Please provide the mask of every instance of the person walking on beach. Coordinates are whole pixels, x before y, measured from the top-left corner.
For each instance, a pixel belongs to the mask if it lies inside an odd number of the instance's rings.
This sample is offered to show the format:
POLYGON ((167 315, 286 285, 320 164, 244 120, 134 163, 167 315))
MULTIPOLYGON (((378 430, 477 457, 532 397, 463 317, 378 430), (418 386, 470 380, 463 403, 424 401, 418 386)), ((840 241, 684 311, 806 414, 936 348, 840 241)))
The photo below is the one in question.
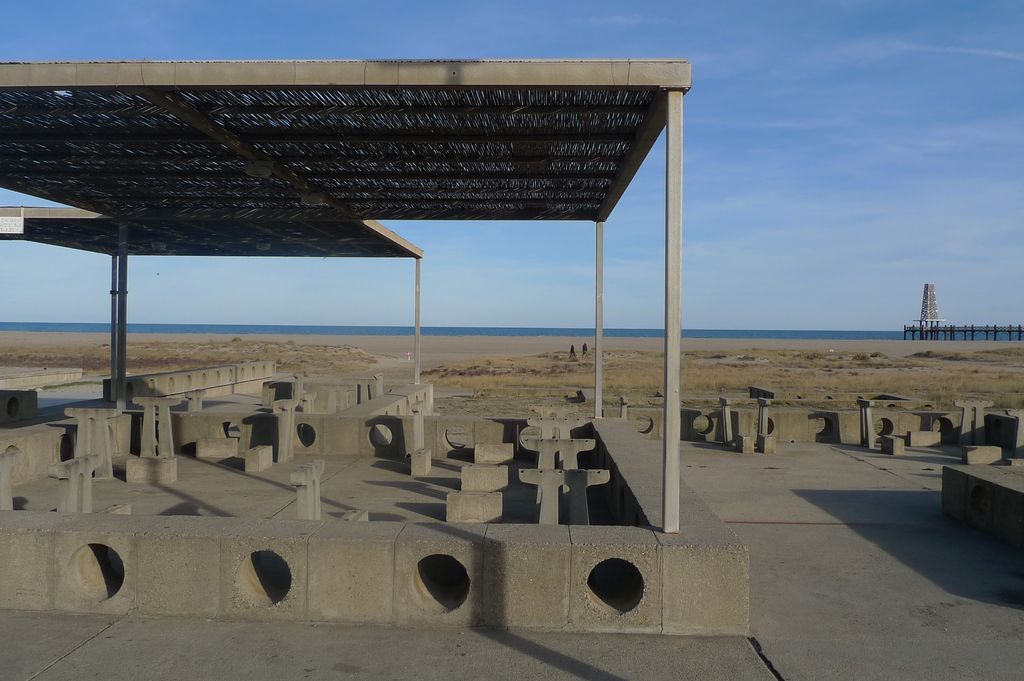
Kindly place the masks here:
POLYGON ((588 347, 586 343, 583 343, 582 347, 582 351, 581 354, 582 358, 586 358, 588 355, 588 347))
POLYGON ((574 344, 570 344, 569 359, 571 360, 576 360, 577 358, 574 344))

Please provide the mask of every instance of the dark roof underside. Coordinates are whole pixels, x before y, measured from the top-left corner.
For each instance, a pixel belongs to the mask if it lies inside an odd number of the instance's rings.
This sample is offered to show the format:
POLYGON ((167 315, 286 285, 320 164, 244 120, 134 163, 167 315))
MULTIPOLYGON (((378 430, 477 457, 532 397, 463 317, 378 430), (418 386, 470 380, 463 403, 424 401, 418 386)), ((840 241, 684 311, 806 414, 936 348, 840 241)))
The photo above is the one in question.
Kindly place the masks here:
MULTIPOLYGON (((298 235, 316 236, 317 224, 341 218, 358 222, 388 219, 498 219, 605 220, 665 123, 657 84, 632 85, 638 74, 660 74, 664 64, 622 62, 462 63, 447 68, 482 74, 485 82, 496 73, 501 85, 432 82, 376 84, 335 79, 333 85, 254 82, 249 75, 290 65, 279 63, 0 64, 0 186, 143 225, 170 244, 179 239, 210 243, 237 228, 257 240, 260 223, 284 224, 298 235), (150 77, 123 85, 125 69, 179 69, 168 83, 150 84, 150 77), (86 68, 118 68, 110 83, 81 84, 86 68), (588 73, 607 64, 613 79, 573 81, 577 69, 588 73), (253 162, 272 163, 272 175, 263 178, 247 175, 253 162), (530 82, 529 77, 564 73, 566 85, 530 82), (624 85, 613 85, 621 72, 628 74, 624 85), (181 83, 180 73, 188 72, 194 82, 181 83)), ((291 63, 291 69, 324 67, 334 76, 358 62, 291 63)), ((393 65, 385 62, 366 62, 365 70, 393 65)), ((395 68, 416 69, 417 63, 398 62, 395 68)))

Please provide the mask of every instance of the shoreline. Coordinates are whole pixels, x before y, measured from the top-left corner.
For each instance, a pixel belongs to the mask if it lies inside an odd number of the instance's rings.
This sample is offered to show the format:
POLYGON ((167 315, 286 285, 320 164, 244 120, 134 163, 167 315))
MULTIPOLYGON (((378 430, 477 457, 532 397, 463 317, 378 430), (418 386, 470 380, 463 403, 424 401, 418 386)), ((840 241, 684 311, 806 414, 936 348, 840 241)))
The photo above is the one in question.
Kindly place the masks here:
MULTIPOLYGON (((745 350, 782 350, 848 353, 881 352, 895 359, 923 351, 971 352, 1009 347, 1024 347, 1021 341, 984 341, 854 340, 771 338, 682 338, 682 350, 737 352, 745 350)), ((197 344, 224 344, 240 337, 246 343, 262 342, 320 346, 354 346, 378 355, 400 357, 413 350, 413 336, 301 334, 129 333, 128 339, 129 348, 134 343, 197 344)), ((439 362, 494 355, 530 356, 550 352, 567 352, 572 343, 580 353, 582 344, 593 345, 593 336, 490 336, 421 336, 421 350, 423 362, 439 362)), ((109 333, 42 331, 0 331, 0 364, 4 364, 2 354, 2 347, 40 347, 99 346, 110 343, 109 333)), ((605 351, 662 352, 664 338, 640 337, 604 337, 605 351)))

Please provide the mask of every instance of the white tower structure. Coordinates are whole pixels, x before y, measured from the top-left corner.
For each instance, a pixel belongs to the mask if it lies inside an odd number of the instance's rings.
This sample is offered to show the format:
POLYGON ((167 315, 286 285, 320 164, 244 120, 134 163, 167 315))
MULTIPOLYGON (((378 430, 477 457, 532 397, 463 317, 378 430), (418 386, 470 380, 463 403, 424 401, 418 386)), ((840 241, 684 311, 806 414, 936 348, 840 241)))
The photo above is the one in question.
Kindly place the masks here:
POLYGON ((935 284, 931 283, 925 283, 924 286, 920 318, 914 321, 920 322, 922 326, 934 326, 946 320, 939 318, 936 295, 935 284))

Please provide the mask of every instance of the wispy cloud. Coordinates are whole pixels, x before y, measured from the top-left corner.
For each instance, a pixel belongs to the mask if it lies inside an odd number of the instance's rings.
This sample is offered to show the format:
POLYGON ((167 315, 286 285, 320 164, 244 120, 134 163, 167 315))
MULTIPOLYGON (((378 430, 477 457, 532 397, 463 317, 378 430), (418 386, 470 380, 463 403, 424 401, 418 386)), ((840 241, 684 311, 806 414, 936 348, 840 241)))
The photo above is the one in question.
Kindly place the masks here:
POLYGON ((895 46, 898 50, 910 52, 925 52, 993 58, 1020 62, 1024 62, 1024 52, 1007 50, 964 46, 940 46, 901 42, 896 42, 895 46))
POLYGON ((676 24, 675 20, 662 16, 652 16, 636 14, 616 14, 608 15, 581 17, 574 17, 571 22, 579 25, 602 26, 622 28, 626 28, 642 26, 676 24))

